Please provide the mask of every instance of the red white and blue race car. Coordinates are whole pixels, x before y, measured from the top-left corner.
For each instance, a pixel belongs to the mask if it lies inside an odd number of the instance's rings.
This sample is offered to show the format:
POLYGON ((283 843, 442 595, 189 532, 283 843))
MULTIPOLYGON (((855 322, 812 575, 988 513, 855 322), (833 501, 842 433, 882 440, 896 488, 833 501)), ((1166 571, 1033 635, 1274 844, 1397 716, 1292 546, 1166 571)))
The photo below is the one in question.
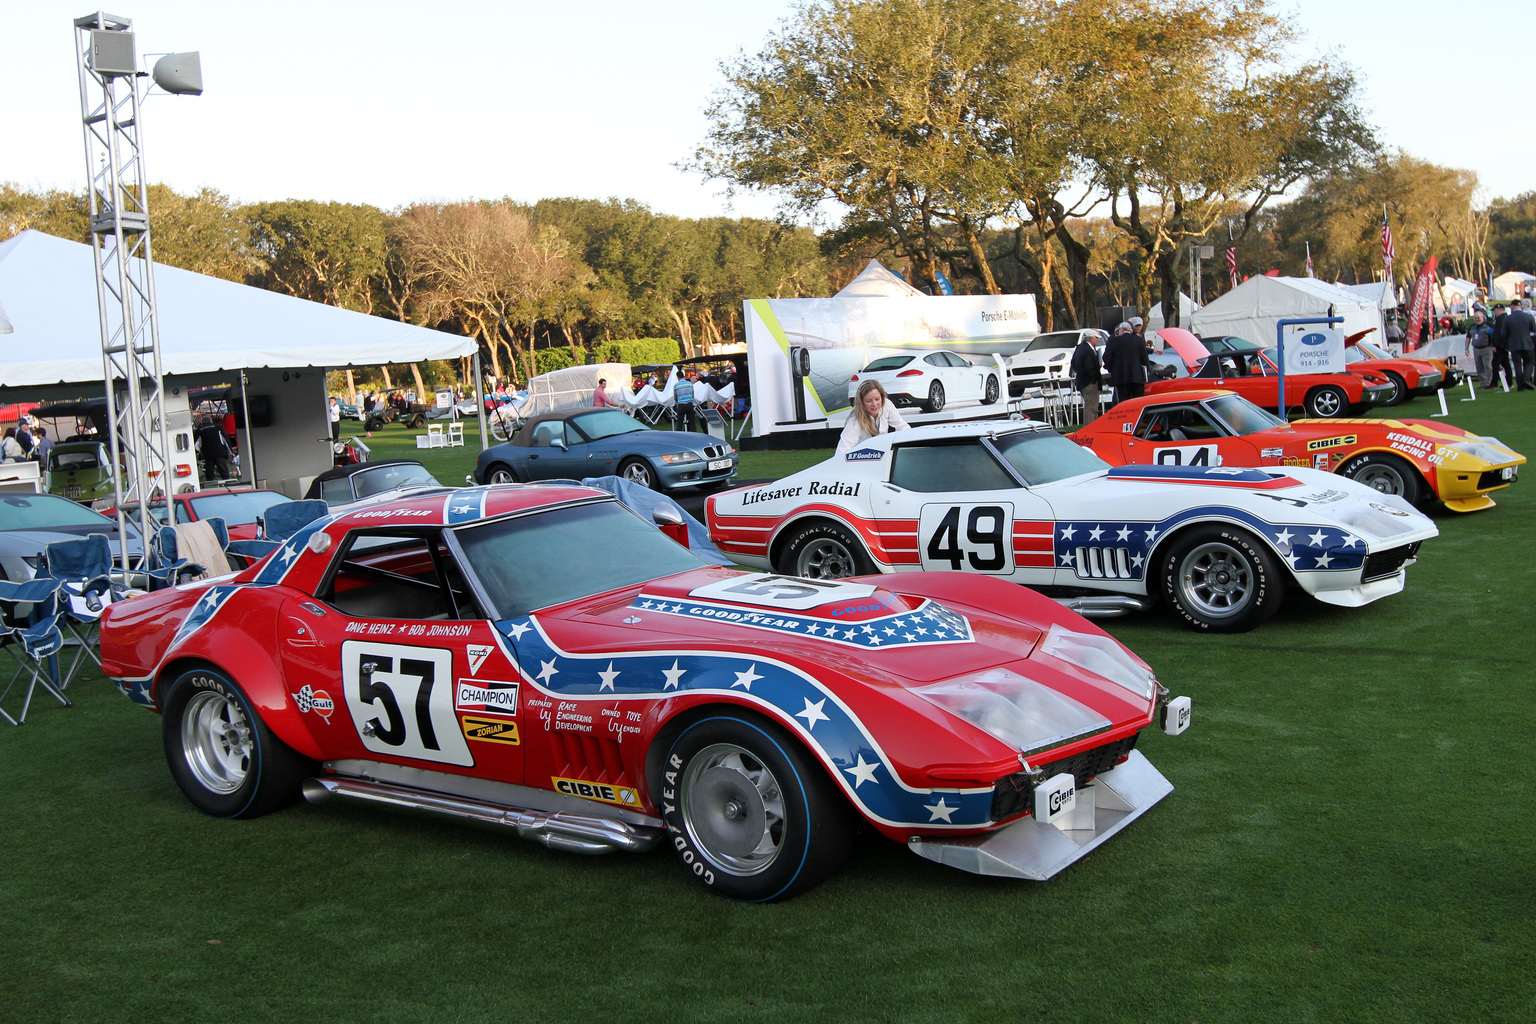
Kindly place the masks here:
POLYGON ((161 712, 170 774, 196 807, 218 817, 256 817, 304 797, 357 799, 504 826, 556 848, 588 853, 672 846, 688 873, 715 891, 744 900, 782 900, 816 884, 839 866, 860 820, 930 859, 976 873, 1049 878, 1138 817, 1173 788, 1134 746, 1153 722, 1175 735, 1189 723, 1189 699, 1170 700, 1145 662, 1076 614, 1021 587, 949 572, 878 581, 813 581, 711 566, 605 493, 570 485, 497 485, 412 496, 326 517, 304 528, 250 570, 118 602, 103 617, 103 669, 132 700, 161 712))
POLYGON ((886 433, 847 453, 772 483, 715 494, 706 503, 711 541, 740 564, 796 575, 831 578, 886 572, 951 569, 1004 578, 1057 594, 1085 613, 1112 614, 1136 609, 1161 596, 1193 627, 1215 631, 1250 630, 1277 611, 1289 582, 1330 605, 1359 606, 1400 591, 1421 542, 1438 534, 1434 523, 1400 498, 1330 474, 1303 468, 1245 468, 1167 465, 1114 467, 1046 426, 1025 422, 947 424, 886 433))

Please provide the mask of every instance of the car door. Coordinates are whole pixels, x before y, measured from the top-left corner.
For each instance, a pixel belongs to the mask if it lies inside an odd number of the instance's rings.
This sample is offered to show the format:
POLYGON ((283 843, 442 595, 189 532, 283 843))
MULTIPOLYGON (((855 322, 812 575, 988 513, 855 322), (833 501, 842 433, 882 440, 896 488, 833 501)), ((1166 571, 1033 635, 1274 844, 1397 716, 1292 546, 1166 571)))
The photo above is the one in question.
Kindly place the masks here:
POLYGON ((1134 464, 1204 466, 1236 465, 1241 466, 1258 465, 1258 450, 1242 438, 1232 437, 1226 427, 1195 401, 1144 407, 1130 435, 1125 437, 1123 449, 1126 461, 1134 464))
POLYGON ((327 759, 361 759, 467 774, 515 783, 522 781, 523 757, 519 675, 505 656, 440 529, 384 528, 354 531, 342 543, 315 596, 289 599, 280 610, 277 641, 288 693, 327 759))
POLYGON ((1010 578, 1023 583, 1050 584, 1055 578, 1054 517, 1049 503, 1019 482, 980 439, 970 438, 960 442, 926 441, 893 446, 890 479, 875 487, 873 503, 878 517, 876 528, 889 552, 900 558, 897 570, 958 570, 1010 578))
POLYGON ((983 396, 983 382, 985 378, 985 369, 972 364, 968 359, 956 353, 946 352, 945 355, 949 364, 950 382, 946 382, 946 389, 954 400, 971 401, 979 401, 983 396))
POLYGON ((533 431, 530 445, 525 454, 531 479, 581 479, 588 475, 587 468, 589 459, 587 442, 575 429, 563 420, 547 420, 536 425, 533 431))

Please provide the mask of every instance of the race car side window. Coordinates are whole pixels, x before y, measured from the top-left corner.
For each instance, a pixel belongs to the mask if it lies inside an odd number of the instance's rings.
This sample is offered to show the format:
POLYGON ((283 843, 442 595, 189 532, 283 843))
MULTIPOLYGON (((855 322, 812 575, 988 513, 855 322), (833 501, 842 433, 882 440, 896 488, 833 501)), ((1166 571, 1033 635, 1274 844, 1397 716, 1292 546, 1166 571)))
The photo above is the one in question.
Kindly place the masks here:
POLYGON ((453 618, 456 605, 442 582, 438 552, 441 542, 438 531, 421 533, 354 531, 347 539, 315 597, 354 617, 425 620, 453 618))
POLYGON ((1134 431, 1135 437, 1154 442, 1180 441, 1215 438, 1222 433, 1198 406, 1187 406, 1159 407, 1143 411, 1134 431))
POLYGON ((891 482, 899 487, 918 492, 976 491, 1014 488, 1019 485, 989 451, 975 442, 964 444, 906 444, 894 448, 891 482))

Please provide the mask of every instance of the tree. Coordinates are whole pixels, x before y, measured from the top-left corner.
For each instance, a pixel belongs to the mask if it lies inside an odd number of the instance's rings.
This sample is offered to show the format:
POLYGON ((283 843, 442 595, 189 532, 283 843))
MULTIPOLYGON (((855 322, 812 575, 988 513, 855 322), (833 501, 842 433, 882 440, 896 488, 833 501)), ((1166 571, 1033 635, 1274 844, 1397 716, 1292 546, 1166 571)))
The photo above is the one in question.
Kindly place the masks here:
POLYGON ((241 283, 265 270, 262 256, 250 243, 251 228, 240 208, 222 193, 207 187, 185 197, 165 185, 157 184, 149 187, 148 203, 151 219, 154 262, 241 283))
POLYGON ((375 309, 385 270, 387 251, 385 214, 375 206, 301 200, 285 200, 246 207, 253 244, 265 263, 265 269, 250 282, 297 297, 372 314, 375 309))
POLYGON ((73 241, 89 243, 90 238, 88 206, 84 195, 57 190, 37 193, 24 191, 14 183, 0 181, 0 242, 25 230, 32 229, 73 241))

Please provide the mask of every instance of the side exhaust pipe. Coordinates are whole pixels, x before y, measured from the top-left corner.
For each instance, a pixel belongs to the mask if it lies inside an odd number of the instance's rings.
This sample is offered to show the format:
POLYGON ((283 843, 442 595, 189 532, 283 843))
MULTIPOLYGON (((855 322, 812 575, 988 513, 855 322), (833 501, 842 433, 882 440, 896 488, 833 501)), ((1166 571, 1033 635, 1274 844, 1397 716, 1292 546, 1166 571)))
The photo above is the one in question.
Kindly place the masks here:
POLYGON ((1150 605, 1146 599, 1122 595, 1096 595, 1054 599, 1060 604, 1088 618, 1100 618, 1117 617, 1144 610, 1150 605))
POLYGON ((644 852, 658 845, 664 830, 633 825, 613 819, 562 812, 549 812, 509 807, 482 801, 359 779, 330 777, 306 779, 301 789, 306 800, 317 804, 333 798, 384 805, 407 811, 454 818, 481 825, 514 828, 520 837, 541 843, 550 848, 585 854, 602 854, 617 851, 644 852))

